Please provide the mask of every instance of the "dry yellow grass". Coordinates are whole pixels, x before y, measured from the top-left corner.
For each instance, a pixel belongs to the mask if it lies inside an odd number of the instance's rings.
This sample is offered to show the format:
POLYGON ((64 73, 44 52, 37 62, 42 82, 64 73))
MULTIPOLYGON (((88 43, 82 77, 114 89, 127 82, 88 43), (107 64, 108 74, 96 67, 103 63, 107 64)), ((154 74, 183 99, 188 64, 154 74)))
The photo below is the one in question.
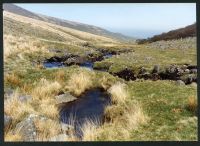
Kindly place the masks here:
POLYGON ((189 97, 188 98, 188 109, 193 112, 196 112, 197 110, 197 97, 191 96, 189 97))
POLYGON ((43 115, 47 116, 48 118, 55 119, 55 120, 59 118, 58 115, 59 117, 59 111, 57 106, 55 105, 56 101, 52 99, 53 100, 48 99, 46 100, 40 100, 39 103, 40 101, 39 105, 38 109, 39 109, 38 111, 43 115))
POLYGON ((18 86, 20 85, 20 80, 18 76, 16 74, 12 73, 13 74, 7 74, 5 77, 5 81, 6 83, 10 83, 11 85, 18 86))
POLYGON ((81 128, 81 130, 83 134, 82 141, 93 141, 97 140, 98 132, 97 127, 98 129, 97 125, 98 127, 99 123, 96 119, 96 121, 93 121, 89 119, 87 120, 86 121, 81 128))
POLYGON ((51 82, 47 80, 44 78, 42 78, 38 84, 32 91, 33 99, 35 100, 40 99, 38 100, 42 99, 46 99, 50 98, 54 95, 60 91, 61 87, 61 86, 57 81, 53 82, 51 82))
POLYGON ((58 135, 60 132, 61 134, 61 129, 60 125, 58 121, 55 121, 50 119, 46 120, 36 119, 34 122, 36 126, 37 134, 37 141, 46 141, 52 137, 58 135))
POLYGON ((4 141, 5 140, 7 142, 15 142, 22 141, 23 140, 21 135, 18 133, 13 134, 12 132, 7 132, 9 133, 5 133, 4 141))
POLYGON ((60 70, 56 72, 55 75, 55 80, 58 81, 58 82, 63 84, 64 82, 65 72, 62 70, 60 70))
POLYGON ((134 104, 132 108, 130 110, 126 111, 125 116, 124 116, 126 120, 126 122, 125 122, 127 126, 128 127, 132 130, 136 130, 140 125, 145 124, 146 124, 149 118, 144 114, 142 107, 138 104, 134 104))
POLYGON ((29 102, 21 102, 18 98, 19 95, 18 91, 14 91, 16 92, 8 99, 4 101, 4 111, 5 113, 13 118, 13 121, 18 121, 22 120, 22 119, 25 115, 29 113, 33 113, 35 112, 31 105, 30 106, 29 102))
POLYGON ((103 76, 103 77, 99 79, 99 82, 102 88, 103 86, 104 90, 106 90, 111 87, 112 83, 112 81, 108 78, 105 76, 103 76))
POLYGON ((4 61, 6 61, 8 57, 14 54, 18 54, 19 59, 24 60, 24 53, 32 53, 38 51, 45 52, 43 53, 47 52, 47 49, 43 46, 41 47, 37 45, 41 43, 38 39, 34 39, 30 37, 26 36, 18 36, 18 37, 11 35, 5 35, 5 33, 3 37, 4 41, 4 61))
POLYGON ((85 91, 86 90, 92 87, 92 79, 88 73, 84 72, 79 72, 81 73, 76 73, 71 76, 68 82, 66 87, 65 88, 69 91, 78 96, 79 95, 85 91))
POLYGON ((38 20, 22 16, 8 12, 3 11, 5 12, 3 12, 4 17, 6 17, 25 23, 31 23, 32 25, 32 27, 38 27, 38 28, 47 30, 53 33, 54 33, 58 34, 63 37, 67 40, 71 42, 79 43, 81 42, 85 42, 85 40, 89 40, 98 42, 99 41, 106 42, 110 42, 117 43, 117 41, 113 40, 113 39, 102 36, 100 36, 85 32, 77 30, 70 28, 64 27, 57 25, 53 24, 38 20))
POLYGON ((128 94, 125 88, 125 84, 123 84, 119 82, 117 82, 117 83, 111 86, 108 91, 111 95, 112 102, 115 103, 125 103, 125 101, 128 97, 128 94))

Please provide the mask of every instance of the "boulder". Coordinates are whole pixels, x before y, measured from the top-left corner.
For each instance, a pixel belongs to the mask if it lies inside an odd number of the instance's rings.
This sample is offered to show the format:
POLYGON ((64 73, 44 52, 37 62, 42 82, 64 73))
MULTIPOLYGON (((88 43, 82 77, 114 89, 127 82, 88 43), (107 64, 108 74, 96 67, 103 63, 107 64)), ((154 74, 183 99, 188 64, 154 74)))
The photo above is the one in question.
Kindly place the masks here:
POLYGON ((55 97, 57 104, 65 103, 73 101, 77 99, 77 98, 72 95, 71 94, 67 92, 68 93, 66 93, 56 96, 55 97))
POLYGON ((34 122, 34 118, 39 117, 36 115, 32 114, 30 115, 24 119, 24 120, 17 124, 14 130, 14 133, 19 133, 22 137, 24 142, 25 141, 35 141, 36 139, 37 134, 36 133, 36 128, 34 122))
POLYGON ((195 87, 197 87, 197 83, 196 82, 192 82, 190 85, 190 86, 195 87))
POLYGON ((197 69, 192 69, 191 68, 190 73, 195 74, 197 74, 197 69))
POLYGON ((4 128, 5 130, 9 128, 12 122, 12 118, 11 117, 4 114, 4 128))
POLYGON ((176 85, 181 86, 185 85, 185 83, 181 80, 177 80, 176 83, 176 85))
POLYGON ((160 70, 160 66, 159 65, 155 65, 152 71, 152 73, 158 73, 160 70))

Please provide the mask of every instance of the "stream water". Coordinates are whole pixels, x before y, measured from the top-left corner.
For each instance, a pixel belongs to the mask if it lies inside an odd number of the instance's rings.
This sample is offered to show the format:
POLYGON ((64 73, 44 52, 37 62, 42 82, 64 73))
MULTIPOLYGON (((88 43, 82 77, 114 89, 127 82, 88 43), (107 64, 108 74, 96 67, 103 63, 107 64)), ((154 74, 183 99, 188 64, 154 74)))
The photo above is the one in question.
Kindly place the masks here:
POLYGON ((103 119, 104 112, 104 108, 108 105, 110 104, 111 100, 110 101, 110 96, 106 92, 99 88, 95 88, 97 89, 94 89, 87 91, 83 94, 76 100, 66 104, 63 106, 61 111, 60 112, 61 121, 64 123, 69 124, 71 123, 72 119, 74 119, 74 123, 75 133, 78 137, 81 137, 82 135, 81 127, 82 127, 86 120, 88 120, 92 121, 96 123, 98 120, 98 124, 101 124, 103 119))
MULTIPOLYGON (((68 67, 63 64, 64 63, 59 62, 44 62, 43 65, 45 68, 57 68, 68 67)), ((82 67, 89 68, 87 69, 93 70, 93 68, 94 62, 90 61, 86 61, 80 65, 78 66, 82 67)), ((103 58, 106 59, 113 57, 112 56, 112 54, 108 53, 104 55, 103 58)))

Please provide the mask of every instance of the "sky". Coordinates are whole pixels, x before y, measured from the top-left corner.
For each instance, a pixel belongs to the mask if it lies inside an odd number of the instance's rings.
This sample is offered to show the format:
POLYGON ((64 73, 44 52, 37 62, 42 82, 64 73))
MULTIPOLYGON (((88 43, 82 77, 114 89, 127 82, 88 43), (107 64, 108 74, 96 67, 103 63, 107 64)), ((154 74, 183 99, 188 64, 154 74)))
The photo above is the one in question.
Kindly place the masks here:
POLYGON ((122 4, 112 3, 90 4, 92 3, 76 4, 63 3, 57 4, 46 4, 48 3, 42 4, 28 4, 22 3, 24 4, 15 4, 33 12, 72 21, 88 24, 98 26, 113 32, 117 32, 126 35, 141 38, 153 37, 152 36, 160 33, 187 26, 196 22, 196 4, 194 3, 159 3, 132 3, 122 4))

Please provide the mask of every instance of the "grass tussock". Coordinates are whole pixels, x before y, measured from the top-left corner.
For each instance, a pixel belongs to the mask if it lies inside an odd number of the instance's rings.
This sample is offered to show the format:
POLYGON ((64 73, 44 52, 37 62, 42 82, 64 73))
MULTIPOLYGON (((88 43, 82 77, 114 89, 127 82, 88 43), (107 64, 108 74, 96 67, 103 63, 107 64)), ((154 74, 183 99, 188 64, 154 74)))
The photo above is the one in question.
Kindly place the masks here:
POLYGON ((39 106, 39 110, 41 114, 46 116, 52 119, 57 119, 59 115, 59 112, 58 107, 53 103, 57 103, 53 100, 42 100, 39 106))
POLYGON ((13 74, 7 74, 5 77, 5 82, 15 86, 19 86, 20 84, 20 80, 18 76, 16 74, 12 73, 13 74))
POLYGON ((197 97, 193 96, 189 96, 191 97, 188 97, 188 109, 193 112, 195 113, 197 110, 197 97))
POLYGON ((99 79, 99 84, 100 82, 101 88, 102 86, 104 90, 106 90, 110 88, 112 84, 112 80, 105 76, 103 76, 103 77, 99 79))
POLYGON ((81 130, 83 134, 82 141, 93 141, 97 140, 98 132, 97 128, 99 127, 96 127, 100 124, 99 123, 96 119, 96 121, 92 121, 89 119, 88 119, 81 128, 81 130))
POLYGON ((71 76, 68 82, 66 87, 65 88, 69 91, 76 95, 77 96, 78 96, 86 90, 92 87, 93 84, 91 76, 87 73, 86 72, 82 72, 80 73, 76 73, 71 76))
POLYGON ((149 118, 145 115, 142 108, 139 104, 135 104, 131 109, 126 112, 124 118, 125 116, 127 127, 128 127, 133 130, 135 130, 141 125, 146 124, 149 118))
POLYGON ((12 142, 23 141, 22 136, 18 133, 13 134, 12 132, 9 132, 5 134, 4 140, 7 142, 12 142))
POLYGON ((36 126, 37 132, 37 140, 40 141, 46 141, 52 137, 58 135, 60 132, 61 134, 61 129, 60 125, 58 121, 50 120, 52 119, 44 120, 36 119, 34 122, 36 126))
POLYGON ((23 117, 29 113, 34 113, 34 110, 32 106, 27 102, 22 102, 18 99, 19 93, 16 91, 9 99, 5 100, 4 105, 4 109, 5 113, 13 118, 13 121, 18 121, 22 120, 23 117))
POLYGON ((125 101, 128 97, 128 94, 125 88, 125 84, 123 84, 119 82, 117 82, 117 83, 111 86, 108 90, 108 91, 111 95, 112 102, 115 103, 125 103, 125 101))
POLYGON ((63 83, 63 81, 65 77, 65 72, 62 70, 60 70, 56 72, 55 75, 55 80, 61 82, 59 83, 63 83))
POLYGON ((43 99, 47 98, 46 99, 50 97, 52 97, 52 95, 54 95, 60 91, 61 87, 61 86, 57 81, 53 82, 51 82, 43 78, 42 78, 39 83, 36 87, 32 92, 32 94, 35 100, 36 99, 43 99))

